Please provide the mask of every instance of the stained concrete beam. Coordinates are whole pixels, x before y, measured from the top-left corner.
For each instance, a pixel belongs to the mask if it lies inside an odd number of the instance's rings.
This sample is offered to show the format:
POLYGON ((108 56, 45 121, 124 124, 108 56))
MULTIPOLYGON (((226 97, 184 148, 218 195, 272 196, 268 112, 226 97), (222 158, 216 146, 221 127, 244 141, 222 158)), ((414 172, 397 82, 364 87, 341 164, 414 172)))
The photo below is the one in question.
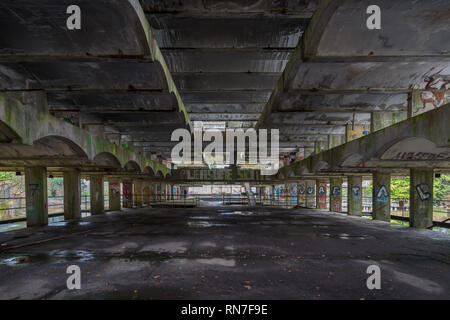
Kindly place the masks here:
POLYGON ((0 55, 5 54, 68 56, 112 56, 135 55, 139 56, 150 55, 150 50, 138 16, 132 5, 132 1, 86 0, 79 0, 76 4, 82 8, 82 25, 80 30, 68 31, 66 25, 66 21, 69 16, 66 12, 67 7, 73 3, 68 1, 48 0, 36 2, 27 0, 4 0, 0 5, 0 43, 0 55))
POLYGON ((168 2, 164 0, 141 0, 142 6, 146 12, 156 13, 159 12, 166 13, 171 12, 177 14, 181 12, 193 12, 205 14, 214 14, 226 12, 229 13, 266 13, 279 12, 288 14, 297 13, 311 13, 315 10, 318 0, 261 0, 254 2, 239 2, 227 0, 210 0, 206 2, 199 0, 183 0, 175 2, 168 2))
POLYGON ((194 91, 196 90, 188 91, 182 91, 180 90, 184 103, 188 105, 195 103, 219 103, 230 104, 253 103, 266 103, 269 98, 271 94, 272 88, 271 89, 259 90, 245 90, 245 89, 229 91, 194 91))
POLYGON ((228 49, 177 49, 171 50, 165 48, 162 52, 169 68, 172 73, 187 72, 272 72, 281 73, 288 62, 292 50, 272 49, 236 49, 232 50, 228 49))
POLYGON ((34 85, 34 89, 38 88, 52 90, 83 90, 124 90, 133 89, 163 91, 167 91, 168 87, 165 79, 164 72, 159 64, 150 62, 146 63, 132 62, 134 61, 98 62, 55 61, 53 62, 36 62, 6 63, 0 64, 0 88, 3 90, 28 90, 30 80, 34 85))
POLYGON ((301 135, 305 134, 314 135, 318 134, 320 135, 341 134, 345 134, 345 126, 339 125, 303 125, 299 126, 293 125, 279 125, 279 126, 271 124, 265 127, 271 129, 280 129, 280 134, 285 135, 301 135))
MULTIPOLYGON (((269 125, 277 125, 281 126, 290 125, 296 125, 300 126, 307 125, 321 125, 325 124, 332 125, 361 124, 370 124, 371 117, 371 113, 358 113, 330 112, 326 113, 320 112, 279 112, 275 113, 272 113, 270 117, 267 121, 269 125)), ((282 127, 280 131, 284 131, 282 127)))
POLYGON ((276 105, 278 111, 301 111, 340 112, 353 111, 357 112, 380 111, 407 111, 408 95, 404 93, 396 94, 374 93, 335 93, 313 92, 292 92, 288 91, 279 95, 276 105))
POLYGON ((203 114, 206 113, 234 114, 238 113, 240 114, 255 113, 259 114, 263 109, 265 104, 261 103, 235 103, 237 104, 229 103, 186 103, 185 101, 185 106, 188 113, 192 116, 197 113, 203 114))
POLYGON ((444 12, 448 12, 450 8, 447 0, 418 1, 412 2, 408 0, 381 0, 376 3, 381 9, 381 29, 374 31, 367 28, 365 23, 368 17, 365 9, 374 2, 367 0, 346 0, 336 9, 327 24, 316 47, 315 55, 333 57, 342 56, 346 57, 351 56, 442 56, 450 54, 450 41, 443 41, 450 33, 450 26, 448 22, 448 18, 444 17, 444 12))
POLYGON ((177 102, 175 97, 171 94, 159 92, 138 92, 134 91, 118 92, 105 91, 103 92, 86 92, 82 91, 74 92, 61 91, 59 92, 48 92, 47 97, 50 111, 81 111, 85 113, 96 112, 110 112, 133 111, 174 111, 177 107, 177 102))
POLYGON ((197 91, 204 90, 202 91, 219 90, 268 90, 273 88, 279 78, 279 74, 263 73, 230 73, 227 72, 223 73, 185 73, 181 74, 179 73, 174 75, 174 81, 180 91, 189 90, 197 91))
POLYGON ((241 113, 190 113, 190 119, 193 121, 256 121, 259 119, 260 113, 241 113))
POLYGON ((253 17, 243 16, 222 16, 206 17, 201 15, 181 16, 175 16, 171 14, 146 14, 154 35, 158 43, 161 48, 171 47, 180 48, 263 48, 267 47, 278 48, 294 48, 297 44, 299 39, 309 20, 309 17, 299 16, 300 17, 284 16, 257 16, 253 17), (258 30, 257 35, 253 30, 258 30))
POLYGON ((288 86, 288 90, 329 90, 358 91, 365 92, 376 91, 390 93, 398 92, 403 93, 408 92, 411 88, 420 89, 424 89, 426 85, 425 78, 437 73, 439 70, 441 74, 450 74, 450 59, 443 58, 439 59, 424 58, 419 61, 369 62, 324 62, 310 63, 306 62, 299 64, 291 81, 288 86))

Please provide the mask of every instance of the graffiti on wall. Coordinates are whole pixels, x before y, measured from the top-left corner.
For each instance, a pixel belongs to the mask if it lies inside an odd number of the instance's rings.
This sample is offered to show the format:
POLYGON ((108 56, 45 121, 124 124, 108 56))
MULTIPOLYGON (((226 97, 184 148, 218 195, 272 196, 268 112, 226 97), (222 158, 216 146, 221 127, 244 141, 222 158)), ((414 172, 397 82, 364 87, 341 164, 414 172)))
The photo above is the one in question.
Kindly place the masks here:
POLYGON ((323 195, 326 194, 325 186, 321 185, 319 185, 318 192, 319 195, 323 195))
POLYGON ((326 183, 321 181, 319 184, 317 191, 318 195, 318 208, 321 209, 325 209, 326 207, 327 196, 326 195, 326 183))
POLYGON ((356 199, 360 199, 361 197, 361 190, 360 186, 353 186, 351 187, 351 191, 352 193, 354 198, 356 199))
POLYGON ((389 200, 389 192, 387 187, 385 184, 381 184, 378 189, 378 190, 376 194, 376 201, 379 202, 388 202, 389 200))
POLYGON ((307 193, 308 195, 312 195, 314 192, 314 187, 310 186, 308 186, 307 189, 307 193))
POLYGON ((437 73, 424 79, 425 85, 425 89, 418 93, 419 102, 417 99, 412 111, 413 116, 418 114, 438 108, 450 102, 450 94, 447 90, 450 84, 450 75, 442 75, 437 73))
POLYGON ((340 187, 338 186, 333 186, 332 189, 331 193, 333 197, 337 197, 341 195, 340 187))
POLYGON ((417 193, 418 191, 419 198, 421 201, 425 201, 433 199, 432 198, 432 194, 430 193, 430 189, 428 184, 424 183, 422 183, 415 186, 417 193))

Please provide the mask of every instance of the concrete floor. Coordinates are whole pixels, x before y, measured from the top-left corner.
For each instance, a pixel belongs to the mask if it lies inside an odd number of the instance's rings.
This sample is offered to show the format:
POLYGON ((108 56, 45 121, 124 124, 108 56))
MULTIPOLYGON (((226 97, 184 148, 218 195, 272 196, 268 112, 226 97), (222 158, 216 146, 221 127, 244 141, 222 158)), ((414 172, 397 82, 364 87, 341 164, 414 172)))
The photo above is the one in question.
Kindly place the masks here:
POLYGON ((262 208, 209 207, 188 209, 151 209, 129 210, 85 218, 78 221, 58 222, 46 227, 11 231, 0 234, 0 298, 5 299, 181 299, 402 299, 408 298, 429 299, 450 299, 450 235, 432 231, 420 231, 393 224, 306 209, 291 210, 262 208), (81 290, 67 290, 66 285, 66 268, 74 263, 81 268, 81 290), (367 290, 367 266, 377 264, 381 269, 381 290, 367 290))

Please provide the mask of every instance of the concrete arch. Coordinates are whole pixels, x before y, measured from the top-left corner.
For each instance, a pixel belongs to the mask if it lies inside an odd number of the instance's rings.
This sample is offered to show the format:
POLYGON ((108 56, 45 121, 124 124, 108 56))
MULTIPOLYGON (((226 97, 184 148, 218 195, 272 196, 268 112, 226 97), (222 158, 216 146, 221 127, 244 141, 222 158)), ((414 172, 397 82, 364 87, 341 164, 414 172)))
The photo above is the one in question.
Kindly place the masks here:
POLYGON ((119 160, 116 156, 111 153, 107 152, 102 152, 98 154, 93 159, 96 165, 103 167, 110 167, 118 169, 122 168, 121 164, 119 160))
POLYGON ((152 177, 156 176, 155 175, 155 172, 153 168, 149 166, 146 166, 144 169, 144 173, 152 177))
MULTIPOLYGON (((48 0, 37 6, 30 7, 27 11, 32 11, 34 16, 40 18, 33 21, 34 28, 23 24, 23 19, 27 19, 32 13, 26 14, 22 17, 15 15, 4 15, 0 24, 3 28, 1 34, 5 48, 4 53, 14 54, 18 53, 22 54, 57 55, 61 56, 70 55, 87 55, 91 56, 102 55, 114 55, 118 53, 118 49, 125 55, 148 55, 150 51, 146 40, 146 35, 141 25, 140 18, 135 9, 137 0, 129 1, 88 1, 84 0, 78 1, 78 5, 82 8, 83 26, 79 31, 70 33, 59 27, 59 16, 56 12, 65 13, 68 4, 58 0, 48 0), (15 30, 14 34, 5 30, 15 30)), ((8 3, 9 8, 18 12, 27 5, 29 1, 15 1, 8 3)))
POLYGON ((353 153, 339 160, 338 165, 338 166, 343 167, 357 167, 364 160, 362 155, 358 153, 353 153))
POLYGON ((87 153, 76 143, 70 139, 63 136, 53 135, 49 135, 40 138, 34 141, 32 145, 40 149, 44 149, 48 151, 48 155, 55 155, 63 157, 77 157, 83 159, 88 159, 87 153))
POLYGON ((418 161, 435 160, 450 160, 450 146, 444 146, 440 147, 433 142, 423 137, 406 137, 408 138, 397 139, 385 144, 377 153, 377 157, 381 160, 396 160, 400 161, 405 160, 414 160, 418 161))
POLYGON ((164 173, 163 172, 158 170, 155 175, 156 177, 160 178, 164 178, 164 173))
POLYGON ((300 176, 304 175, 309 174, 311 173, 306 166, 298 166, 298 167, 295 171, 295 176, 300 176))
POLYGON ((325 161, 319 161, 318 163, 314 165, 313 170, 313 172, 319 172, 317 171, 325 170, 330 168, 330 165, 325 161))
POLYGON ((140 167, 138 163, 136 161, 130 160, 124 166, 124 170, 127 172, 133 172, 140 173, 142 172, 140 167))

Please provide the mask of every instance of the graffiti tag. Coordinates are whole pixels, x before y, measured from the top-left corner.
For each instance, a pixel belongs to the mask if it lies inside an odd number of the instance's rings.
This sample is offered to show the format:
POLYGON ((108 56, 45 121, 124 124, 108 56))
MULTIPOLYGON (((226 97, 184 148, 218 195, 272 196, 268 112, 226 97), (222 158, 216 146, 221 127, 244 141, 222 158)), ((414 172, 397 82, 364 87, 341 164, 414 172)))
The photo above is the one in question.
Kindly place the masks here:
POLYGON ((332 190, 331 194, 336 197, 336 196, 340 196, 341 192, 340 191, 340 187, 336 186, 335 185, 332 189, 332 190))
POLYGON ((322 185, 320 185, 318 189, 318 194, 321 195, 325 194, 326 192, 325 187, 322 185))
POLYGON ((308 186, 307 189, 307 194, 310 195, 314 193, 314 188, 310 186, 308 186))
POLYGON ((352 186, 351 190, 355 198, 360 198, 361 194, 361 188, 358 186, 352 186))
POLYGON ((388 189, 386 185, 382 184, 379 188, 377 193, 376 194, 376 200, 379 202, 388 202, 389 200, 389 194, 388 189))
POLYGON ((400 160, 449 160, 450 158, 450 152, 430 153, 432 152, 398 152, 396 156, 395 155, 395 159, 400 160))
POLYGON ((416 185, 416 187, 415 187, 418 193, 419 197, 420 200, 423 201, 431 200, 432 199, 432 195, 429 191, 430 189, 428 184, 423 183, 416 185))

